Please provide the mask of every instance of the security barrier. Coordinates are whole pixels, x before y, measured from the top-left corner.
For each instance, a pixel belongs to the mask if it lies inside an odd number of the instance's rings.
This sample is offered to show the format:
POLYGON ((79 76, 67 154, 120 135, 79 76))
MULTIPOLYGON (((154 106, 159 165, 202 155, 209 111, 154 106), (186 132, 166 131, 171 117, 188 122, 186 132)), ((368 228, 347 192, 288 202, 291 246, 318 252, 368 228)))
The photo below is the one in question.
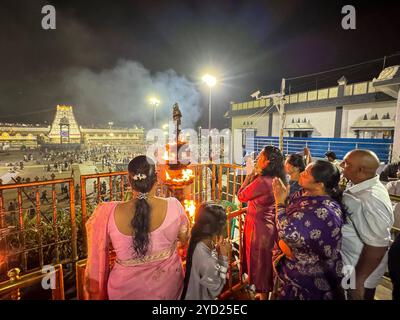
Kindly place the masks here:
POLYGON ((31 288, 34 285, 41 285, 42 290, 51 290, 51 300, 64 300, 64 289, 63 268, 61 264, 56 264, 58 265, 50 266, 44 270, 33 272, 20 276, 21 270, 17 268, 11 269, 8 273, 9 280, 0 283, 0 299, 15 300, 20 300, 24 298, 23 289, 31 288))
POLYGON ((75 190, 72 178, 46 181, 40 181, 28 183, 0 185, 0 281, 5 279, 6 272, 13 268, 19 268, 24 274, 41 268, 45 265, 54 264, 62 264, 78 261, 77 236, 77 224, 75 210, 75 190), (5 203, 10 202, 14 197, 16 193, 15 206, 6 211, 5 203), (67 192, 57 192, 62 189, 67 192))

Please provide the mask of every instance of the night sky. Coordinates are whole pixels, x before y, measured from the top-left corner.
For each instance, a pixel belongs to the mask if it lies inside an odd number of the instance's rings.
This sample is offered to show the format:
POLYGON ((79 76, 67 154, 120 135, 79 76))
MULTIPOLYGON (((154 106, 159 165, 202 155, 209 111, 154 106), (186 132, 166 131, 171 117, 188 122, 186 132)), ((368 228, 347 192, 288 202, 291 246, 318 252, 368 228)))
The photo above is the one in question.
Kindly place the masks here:
MULTIPOLYGON (((78 122, 85 125, 102 124, 112 121, 121 126, 143 125, 148 126, 152 116, 151 108, 146 104, 147 94, 157 94, 162 102, 159 112, 160 122, 168 118, 173 102, 178 101, 182 106, 184 117, 192 119, 187 124, 193 126, 207 126, 208 112, 208 92, 201 80, 202 73, 209 71, 217 75, 219 82, 213 90, 213 126, 226 127, 228 122, 223 116, 231 101, 247 101, 253 91, 260 90, 264 94, 279 90, 281 77, 289 78, 358 63, 400 52, 400 36, 399 1, 338 1, 334 0, 306 1, 299 0, 263 1, 206 1, 98 1, 2 0, 0 6, 0 122, 36 122, 51 121, 54 116, 53 107, 58 104, 73 104, 78 122), (41 7, 47 4, 53 4, 57 11, 57 30, 46 30, 41 29, 41 7), (357 30, 343 30, 341 8, 347 4, 355 5, 357 15, 357 30)), ((350 82, 372 79, 382 68, 382 60, 347 70, 289 82, 292 92, 334 84, 344 73, 350 82)), ((400 56, 387 58, 386 65, 400 63, 400 56)))

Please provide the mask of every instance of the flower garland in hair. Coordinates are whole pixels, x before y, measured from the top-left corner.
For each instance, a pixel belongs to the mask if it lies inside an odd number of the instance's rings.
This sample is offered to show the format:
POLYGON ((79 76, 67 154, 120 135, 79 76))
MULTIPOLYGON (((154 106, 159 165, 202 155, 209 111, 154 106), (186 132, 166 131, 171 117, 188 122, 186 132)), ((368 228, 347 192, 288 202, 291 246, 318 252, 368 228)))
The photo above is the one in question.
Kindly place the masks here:
POLYGON ((144 174, 139 174, 141 173, 137 174, 133 176, 133 180, 137 181, 138 180, 143 180, 147 178, 148 177, 144 174))

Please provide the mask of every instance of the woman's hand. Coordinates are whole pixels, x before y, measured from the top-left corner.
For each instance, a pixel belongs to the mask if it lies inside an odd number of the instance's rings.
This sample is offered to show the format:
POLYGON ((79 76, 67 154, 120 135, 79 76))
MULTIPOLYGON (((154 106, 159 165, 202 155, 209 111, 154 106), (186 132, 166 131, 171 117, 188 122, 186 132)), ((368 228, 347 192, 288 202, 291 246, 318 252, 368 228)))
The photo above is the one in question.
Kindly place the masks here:
POLYGON ((303 153, 305 157, 305 161, 306 167, 309 163, 313 162, 312 161, 311 153, 308 147, 306 147, 303 149, 303 153))
POLYGON ((273 192, 276 204, 285 204, 285 202, 288 196, 290 187, 289 186, 287 187, 285 186, 281 179, 276 177, 275 179, 274 177, 272 184, 273 192))
POLYGON ((257 178, 257 177, 262 175, 262 168, 261 170, 257 164, 256 163, 251 174, 250 175, 250 182, 255 181, 253 180, 257 178))
POLYGON ((225 239, 221 236, 217 241, 216 246, 217 251, 220 255, 228 257, 229 253, 231 249, 231 245, 229 240, 225 239))
POLYGON ((246 174, 249 175, 253 172, 254 168, 254 161, 249 157, 250 158, 246 159, 246 174))
POLYGON ((243 186, 245 186, 249 184, 254 181, 254 180, 257 176, 257 171, 255 166, 252 171, 252 172, 247 174, 244 183, 243 181, 243 186))

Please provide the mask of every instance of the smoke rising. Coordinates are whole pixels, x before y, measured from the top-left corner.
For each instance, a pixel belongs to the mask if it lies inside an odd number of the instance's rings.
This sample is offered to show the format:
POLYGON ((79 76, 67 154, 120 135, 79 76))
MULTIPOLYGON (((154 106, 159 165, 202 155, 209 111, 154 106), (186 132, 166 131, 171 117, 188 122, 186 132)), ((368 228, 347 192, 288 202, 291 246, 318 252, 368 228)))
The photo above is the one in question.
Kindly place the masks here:
POLYGON ((172 119, 172 106, 177 101, 183 114, 182 126, 188 128, 194 128, 196 122, 200 117, 200 95, 194 84, 184 77, 179 75, 173 70, 169 70, 153 74, 141 64, 134 61, 120 60, 113 69, 104 70, 97 72, 87 69, 78 69, 70 70, 65 74, 63 82, 74 108, 80 119, 84 119, 86 123, 98 122, 104 115, 104 124, 110 121, 131 127, 135 125, 153 128, 153 108, 148 101, 150 96, 156 96, 161 102, 157 109, 157 119, 158 127, 172 119), (92 116, 97 121, 90 121, 92 116))

